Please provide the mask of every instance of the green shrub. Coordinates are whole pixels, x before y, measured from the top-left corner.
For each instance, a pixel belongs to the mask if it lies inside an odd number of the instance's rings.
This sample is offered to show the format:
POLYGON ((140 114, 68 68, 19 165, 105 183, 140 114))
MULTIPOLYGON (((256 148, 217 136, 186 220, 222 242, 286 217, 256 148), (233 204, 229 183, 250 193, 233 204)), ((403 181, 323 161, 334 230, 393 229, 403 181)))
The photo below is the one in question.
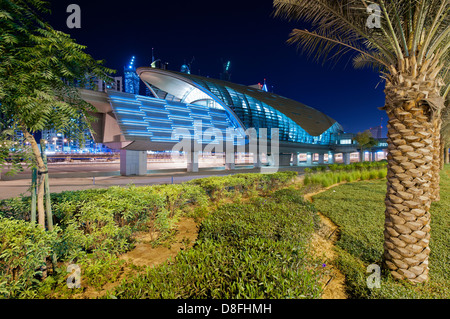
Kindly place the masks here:
POLYGON ((338 164, 331 164, 327 167, 331 170, 330 171, 334 172, 338 171, 341 166, 338 164))
POLYGON ((95 288, 99 289, 105 284, 117 281, 118 278, 125 263, 126 262, 113 255, 105 254, 104 258, 99 258, 92 256, 88 256, 88 258, 84 258, 79 264, 81 270, 81 274, 85 284, 95 288))
POLYGON ((344 171, 330 170, 330 172, 324 172, 313 174, 309 174, 305 175, 304 182, 303 180, 304 185, 317 184, 323 187, 328 187, 337 183, 344 182, 351 182, 359 180, 366 180, 373 179, 382 178, 386 177, 387 171, 386 169, 363 169, 359 170, 354 168, 357 167, 353 165, 347 166, 340 166, 345 169, 344 171))
POLYGON ((185 184, 190 185, 197 185, 204 189, 211 199, 216 200, 225 197, 232 197, 239 193, 244 195, 255 194, 255 191, 260 191, 265 192, 278 189, 281 187, 287 186, 299 173, 292 171, 286 171, 284 172, 279 172, 272 174, 239 174, 226 176, 218 178, 219 177, 209 177, 190 181, 185 184))
POLYGON ((0 217, 17 219, 18 220, 30 220, 30 213, 31 201, 29 197, 17 197, 9 199, 0 200, 0 217))
POLYGON ((244 204, 228 204, 221 206, 204 220, 200 228, 199 239, 192 249, 179 253, 175 259, 157 268, 148 269, 146 274, 137 276, 113 290, 110 295, 119 298, 162 298, 166 299, 181 298, 185 299, 196 298, 216 298, 220 299, 239 298, 316 298, 320 296, 319 274, 314 270, 306 253, 306 247, 317 223, 317 214, 312 204, 305 202, 299 192, 293 189, 282 189, 268 196, 255 198, 244 204))
POLYGON ((52 243, 55 239, 55 232, 47 232, 38 226, 22 220, 14 220, 0 217, 0 298, 31 298, 35 296, 34 286, 39 282, 38 278, 42 273, 41 267, 45 266, 45 258, 50 255, 52 248, 52 243))
POLYGON ((161 234, 161 238, 170 233, 175 215, 187 212, 187 208, 196 205, 206 205, 208 200, 205 191, 196 185, 174 184, 143 187, 112 187, 106 190, 94 190, 75 192, 65 192, 56 196, 53 207, 55 216, 60 226, 65 232, 56 246, 59 258, 72 259, 79 255, 81 250, 87 253, 96 252, 108 252, 112 254, 120 254, 130 249, 133 243, 132 236, 134 232, 143 230, 152 231, 157 231, 161 234))
MULTIPOLYGON (((2 269, 2 279, 0 283, 0 293, 15 296, 35 295, 40 292, 44 296, 61 293, 71 295, 65 287, 65 283, 62 276, 64 269, 56 269, 56 273, 40 284, 40 290, 26 290, 39 282, 31 278, 39 273, 39 266, 44 263, 44 258, 54 254, 60 262, 81 264, 87 284, 98 288, 108 280, 115 280, 121 265, 116 256, 131 249, 134 243, 133 234, 139 231, 159 232, 158 240, 164 240, 173 234, 173 226, 179 216, 185 215, 207 219, 211 214, 207 211, 211 205, 210 199, 229 197, 234 199, 237 206, 233 219, 238 220, 242 210, 264 225, 266 231, 260 232, 247 220, 237 237, 250 243, 253 239, 245 230, 272 237, 262 237, 262 241, 273 241, 275 247, 280 238, 298 238, 292 247, 303 245, 307 240, 305 236, 301 241, 301 227, 281 215, 303 210, 306 218, 301 226, 305 231, 311 232, 310 220, 314 214, 308 204, 297 202, 299 194, 280 192, 267 203, 251 200, 250 206, 241 207, 239 201, 242 196, 252 197, 258 194, 267 194, 290 185, 297 176, 296 172, 287 171, 273 174, 241 174, 197 180, 182 184, 139 187, 132 186, 59 193, 51 195, 55 226, 55 230, 50 233, 36 231, 25 220, 29 219, 29 197, 2 201, 0 215, 21 219, 19 240, 25 241, 30 237, 43 236, 39 248, 29 250, 38 257, 25 257, 21 254, 28 250, 10 250, 6 244, 2 246, 9 253, 8 261, 19 260, 23 268, 14 270, 17 275, 12 277, 10 268, 2 269), (270 208, 271 216, 266 212, 260 212, 261 205, 270 208), (266 230, 278 224, 275 234, 266 230), (30 264, 34 259, 39 260, 34 267, 30 264), (27 258, 28 263, 22 263, 23 258, 27 258), (282 232, 290 232, 288 237, 282 232)), ((290 255, 292 250, 280 244, 280 254, 290 255)), ((308 282, 310 273, 305 272, 298 275, 308 282)), ((281 270, 281 265, 274 263, 274 275, 281 270)), ((261 252, 261 258, 268 258, 270 252, 261 252)), ((279 282, 284 292, 289 291, 285 284, 279 282)), ((12 225, 20 221, 10 221, 9 229, 16 229, 12 225)), ((261 290, 255 290, 253 296, 261 296, 261 290)), ((318 293, 311 287, 310 295, 318 293)), ((244 258, 241 252, 236 251, 237 256, 244 258)), ((293 268, 289 276, 295 276, 293 268)), ((10 267, 4 262, 1 267, 10 267)), ((2 233, 2 240, 8 237, 2 233)), ((225 256, 225 247, 221 250, 225 256)), ((238 223, 232 227, 240 227, 238 223)))

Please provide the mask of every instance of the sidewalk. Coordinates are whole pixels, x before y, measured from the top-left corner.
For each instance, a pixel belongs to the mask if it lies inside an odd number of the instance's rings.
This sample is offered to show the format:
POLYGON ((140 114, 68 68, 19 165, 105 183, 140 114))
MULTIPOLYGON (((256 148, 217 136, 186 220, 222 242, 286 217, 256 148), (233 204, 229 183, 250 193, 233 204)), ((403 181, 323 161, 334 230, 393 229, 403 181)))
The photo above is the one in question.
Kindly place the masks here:
MULTIPOLYGON (((72 172, 66 173, 58 173, 56 177, 50 175, 49 181, 51 193, 57 193, 65 191, 72 191, 97 188, 107 188, 113 186, 125 186, 129 184, 133 184, 137 186, 141 186, 157 184, 162 184, 181 183, 194 179, 212 176, 222 176, 243 173, 272 173, 274 168, 264 167, 260 169, 250 168, 246 166, 236 168, 236 170, 230 170, 207 168, 200 168, 199 173, 187 173, 185 170, 181 171, 176 169, 172 170, 150 171, 148 175, 144 176, 121 176, 114 172, 115 175, 90 177, 78 176, 72 172)), ((31 179, 18 179, 20 180, 0 181, 0 200, 20 196, 30 196, 29 190, 31 183, 31 179)), ((304 167, 280 167, 277 171, 284 171, 288 170, 297 171, 302 174, 304 167)))

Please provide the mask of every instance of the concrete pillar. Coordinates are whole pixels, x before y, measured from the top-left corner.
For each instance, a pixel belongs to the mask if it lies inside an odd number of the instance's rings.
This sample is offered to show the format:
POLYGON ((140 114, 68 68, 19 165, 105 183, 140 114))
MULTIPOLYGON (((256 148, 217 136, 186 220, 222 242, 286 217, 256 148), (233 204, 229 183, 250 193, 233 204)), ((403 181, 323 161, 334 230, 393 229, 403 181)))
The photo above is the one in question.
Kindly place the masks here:
POLYGON ((255 153, 254 155, 253 153, 253 162, 254 168, 260 168, 262 167, 262 163, 260 154, 255 153))
POLYGON ((291 165, 295 166, 299 166, 299 153, 296 152, 292 154, 293 158, 293 164, 291 165))
POLYGON ((328 164, 334 164, 335 160, 334 155, 334 153, 328 153, 328 164))
POLYGON ((267 154, 268 165, 271 167, 277 167, 282 166, 282 161, 284 164, 284 166, 289 166, 290 164, 290 159, 291 155, 289 154, 275 154, 271 153, 273 154, 267 154), (277 156, 278 156, 278 158, 274 157, 277 156))
MULTIPOLYGON (((290 166, 291 154, 279 154, 279 166, 290 166)), ((273 156, 273 155, 274 154, 270 155, 273 156)))
POLYGON ((370 154, 372 154, 372 159, 371 157, 372 162, 376 162, 377 160, 377 153, 378 152, 374 151, 370 154))
POLYGON ((120 150, 120 174, 123 176, 128 176, 135 175, 142 176, 147 174, 147 151, 120 150))
POLYGON ((309 166, 313 165, 312 164, 312 160, 313 154, 310 152, 306 153, 307 155, 306 165, 309 166))
POLYGON ((226 160, 225 163, 225 169, 228 170, 234 170, 235 168, 235 153, 233 152, 227 152, 225 155, 226 160))
POLYGON ((195 152, 190 152, 186 155, 188 156, 187 161, 187 172, 198 172, 199 170, 199 152, 197 152, 193 151, 195 152))
POLYGON ((324 158, 325 154, 323 153, 319 153, 319 159, 318 161, 319 165, 320 165, 324 164, 324 158))
POLYGON ((343 153, 343 161, 345 165, 349 165, 350 163, 350 153, 343 153))

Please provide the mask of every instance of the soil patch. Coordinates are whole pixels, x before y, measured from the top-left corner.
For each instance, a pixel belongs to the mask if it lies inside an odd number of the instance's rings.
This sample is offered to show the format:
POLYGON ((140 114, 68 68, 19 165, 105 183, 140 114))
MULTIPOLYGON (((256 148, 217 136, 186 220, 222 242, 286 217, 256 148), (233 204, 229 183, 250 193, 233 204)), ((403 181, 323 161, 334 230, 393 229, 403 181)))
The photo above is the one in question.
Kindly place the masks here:
POLYGON ((170 258, 175 256, 182 250, 192 247, 196 240, 198 235, 198 228, 196 223, 193 219, 182 217, 178 225, 174 239, 170 244, 161 245, 156 247, 152 247, 151 240, 155 238, 155 235, 147 234, 142 235, 137 238, 137 243, 134 249, 120 257, 122 259, 132 263, 137 266, 157 266, 163 263, 170 258))
POLYGON ((114 282, 104 285, 100 291, 92 287, 88 287, 78 298, 89 299, 94 299, 104 296, 110 290, 121 284, 122 280, 135 274, 136 270, 132 269, 132 265, 136 266, 151 267, 159 266, 168 260, 175 257, 181 251, 192 247, 197 239, 199 229, 197 223, 191 218, 182 217, 177 225, 176 232, 174 238, 170 240, 170 243, 166 243, 153 248, 152 243, 157 237, 156 233, 142 233, 136 236, 136 244, 134 249, 118 257, 127 262, 119 278, 114 282))
MULTIPOLYGON (((311 253, 318 258, 323 258, 325 261, 325 266, 327 270, 327 275, 322 280, 323 290, 322 299, 347 299, 348 297, 345 291, 345 277, 333 264, 336 258, 336 253, 334 249, 334 245, 339 238, 339 228, 328 218, 318 211, 320 219, 320 227, 318 231, 313 234, 311 245, 311 253)), ((329 189, 344 183, 340 183, 321 190, 317 192, 304 195, 305 200, 313 202, 312 197, 329 189)))

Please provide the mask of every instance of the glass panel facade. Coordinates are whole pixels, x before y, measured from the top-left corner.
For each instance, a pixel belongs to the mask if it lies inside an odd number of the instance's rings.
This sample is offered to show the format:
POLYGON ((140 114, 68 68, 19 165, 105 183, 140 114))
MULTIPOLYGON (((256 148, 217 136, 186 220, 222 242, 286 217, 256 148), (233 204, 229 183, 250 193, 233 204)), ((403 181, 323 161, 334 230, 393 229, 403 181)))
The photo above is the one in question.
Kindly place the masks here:
POLYGON ((269 136, 272 128, 278 128, 281 141, 300 143, 326 145, 334 144, 339 133, 343 132, 341 125, 336 122, 323 133, 319 136, 313 136, 309 134, 299 125, 279 111, 269 105, 258 100, 246 94, 237 91, 229 87, 218 85, 212 82, 195 78, 192 80, 212 93, 228 106, 240 119, 246 128, 267 128, 269 136))

